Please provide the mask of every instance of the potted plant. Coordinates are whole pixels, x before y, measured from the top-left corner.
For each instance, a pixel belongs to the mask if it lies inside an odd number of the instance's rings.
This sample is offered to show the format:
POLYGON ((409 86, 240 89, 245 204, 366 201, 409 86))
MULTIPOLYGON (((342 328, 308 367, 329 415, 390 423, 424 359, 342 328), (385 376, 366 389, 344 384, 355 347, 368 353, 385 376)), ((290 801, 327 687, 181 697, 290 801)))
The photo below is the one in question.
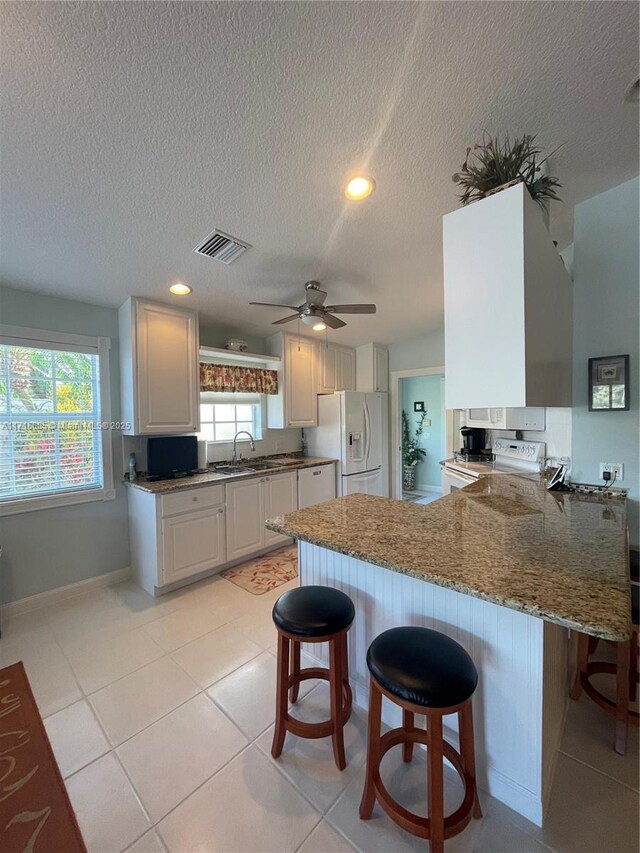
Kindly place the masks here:
POLYGON ((452 175, 452 180, 459 185, 462 191, 459 198, 463 206, 523 181, 532 198, 541 206, 546 219, 548 215, 548 205, 551 200, 560 200, 555 190, 562 186, 557 178, 547 175, 543 165, 556 150, 546 157, 539 159, 542 151, 535 143, 536 136, 525 134, 520 138, 511 139, 507 134, 502 140, 497 136, 493 138, 485 131, 481 143, 467 147, 466 157, 460 171, 452 175))
POLYGON ((413 436, 411 435, 408 415, 405 410, 402 410, 402 451, 403 473, 403 489, 412 490, 415 488, 415 471, 417 463, 426 458, 427 453, 419 444, 420 438, 424 428, 423 422, 424 416, 419 422, 416 428, 413 436))

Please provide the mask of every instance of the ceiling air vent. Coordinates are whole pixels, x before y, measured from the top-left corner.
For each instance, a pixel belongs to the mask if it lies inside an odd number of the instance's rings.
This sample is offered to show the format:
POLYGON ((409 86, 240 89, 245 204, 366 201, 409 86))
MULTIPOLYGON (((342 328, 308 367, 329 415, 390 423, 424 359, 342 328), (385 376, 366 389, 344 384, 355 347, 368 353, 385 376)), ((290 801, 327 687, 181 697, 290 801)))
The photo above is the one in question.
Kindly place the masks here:
POLYGON ((226 264, 230 264, 246 250, 252 246, 218 230, 215 230, 193 249, 195 253, 211 257, 226 264))

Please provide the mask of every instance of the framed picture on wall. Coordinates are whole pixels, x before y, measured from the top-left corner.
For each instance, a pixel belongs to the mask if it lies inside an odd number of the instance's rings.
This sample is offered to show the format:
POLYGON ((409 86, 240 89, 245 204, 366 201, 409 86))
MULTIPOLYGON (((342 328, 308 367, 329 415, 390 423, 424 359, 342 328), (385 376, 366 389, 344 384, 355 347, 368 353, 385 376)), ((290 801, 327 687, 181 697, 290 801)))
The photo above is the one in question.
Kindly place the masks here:
POLYGON ((589 411, 620 411, 629 410, 629 354, 594 358, 589 359, 589 411))

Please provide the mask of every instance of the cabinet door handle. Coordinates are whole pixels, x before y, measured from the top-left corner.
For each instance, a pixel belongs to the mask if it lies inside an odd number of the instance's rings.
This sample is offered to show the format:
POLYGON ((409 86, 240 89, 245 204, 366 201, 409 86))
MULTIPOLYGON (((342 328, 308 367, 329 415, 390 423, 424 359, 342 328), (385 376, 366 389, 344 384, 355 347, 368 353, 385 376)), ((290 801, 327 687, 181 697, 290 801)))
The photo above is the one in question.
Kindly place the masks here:
POLYGON ((313 476, 316 476, 321 475, 322 472, 318 470, 313 472, 313 476))

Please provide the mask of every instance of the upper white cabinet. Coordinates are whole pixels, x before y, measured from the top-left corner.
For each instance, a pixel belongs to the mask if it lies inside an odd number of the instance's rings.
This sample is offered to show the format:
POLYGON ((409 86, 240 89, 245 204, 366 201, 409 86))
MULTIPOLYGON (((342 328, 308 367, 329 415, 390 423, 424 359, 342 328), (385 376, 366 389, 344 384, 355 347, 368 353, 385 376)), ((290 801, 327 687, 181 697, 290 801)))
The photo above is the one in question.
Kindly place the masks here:
POLYGON ((515 430, 544 431, 546 424, 546 409, 537 407, 519 408, 505 408, 483 407, 467 409, 464 422, 466 426, 500 430, 515 430))
POLYGON ((506 407, 563 407, 571 405, 572 367, 572 282, 543 222, 542 213, 522 183, 444 216, 443 224, 445 327, 445 408, 506 407))
POLYGON ((316 363, 317 367, 317 394, 325 394, 348 390, 355 390, 356 359, 355 350, 330 344, 320 343, 317 347, 316 363))
POLYGON ((199 430, 199 371, 198 320, 196 312, 177 308, 132 297, 119 309, 122 413, 122 420, 131 426, 123 432, 130 434, 159 434, 192 432, 199 430))
POLYGON ((357 391, 374 392, 381 392, 385 393, 389 391, 388 347, 377 343, 369 343, 356 348, 356 387, 357 391))
POLYGON ((284 333, 278 333, 267 340, 268 353, 282 358, 282 364, 278 372, 279 387, 278 395, 268 395, 267 400, 268 424, 269 428, 306 427, 317 425, 316 383, 317 379, 316 356, 316 341, 284 333))

